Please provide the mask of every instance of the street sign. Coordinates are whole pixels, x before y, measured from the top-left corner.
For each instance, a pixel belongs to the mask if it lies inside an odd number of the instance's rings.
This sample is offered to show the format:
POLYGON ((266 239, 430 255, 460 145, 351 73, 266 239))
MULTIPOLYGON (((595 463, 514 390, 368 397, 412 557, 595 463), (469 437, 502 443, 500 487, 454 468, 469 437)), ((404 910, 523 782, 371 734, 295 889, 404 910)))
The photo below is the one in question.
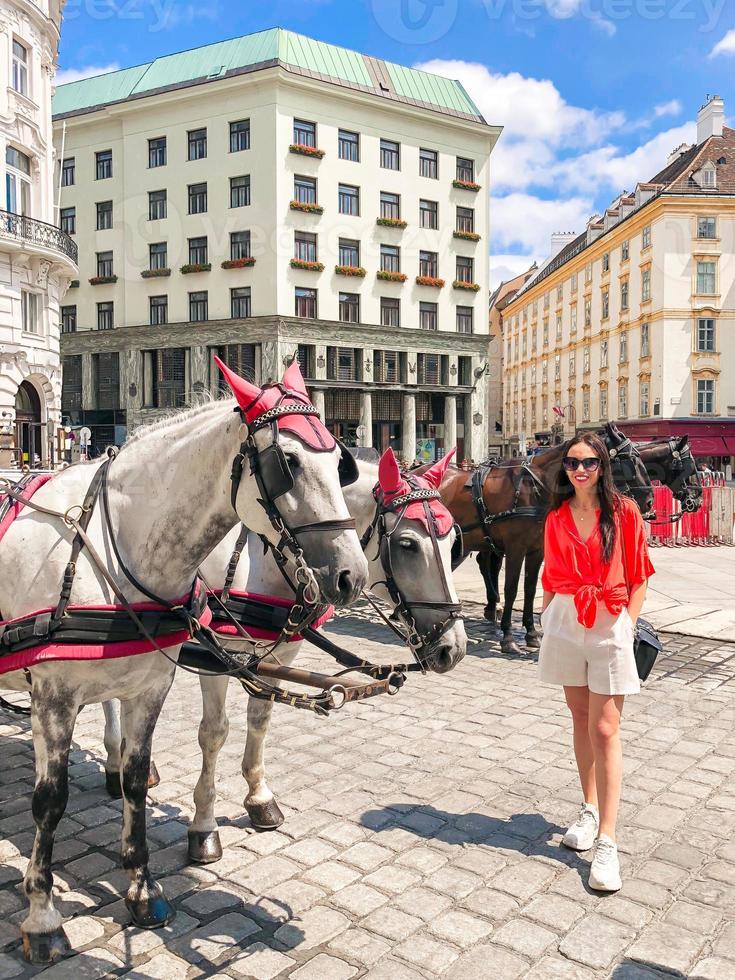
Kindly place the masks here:
POLYGON ((86 449, 90 444, 92 432, 88 427, 82 427, 79 432, 80 442, 82 449, 86 449))

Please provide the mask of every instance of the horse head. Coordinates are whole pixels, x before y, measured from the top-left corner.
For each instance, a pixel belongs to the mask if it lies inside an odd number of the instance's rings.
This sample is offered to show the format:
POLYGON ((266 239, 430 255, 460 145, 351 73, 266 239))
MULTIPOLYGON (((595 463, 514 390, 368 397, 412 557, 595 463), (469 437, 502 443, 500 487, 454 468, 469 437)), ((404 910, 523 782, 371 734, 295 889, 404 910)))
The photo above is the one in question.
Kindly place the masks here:
POLYGON ((644 517, 653 511, 654 495, 650 477, 638 449, 628 437, 612 422, 608 422, 605 426, 602 434, 611 459, 612 475, 616 487, 620 492, 634 499, 644 517))

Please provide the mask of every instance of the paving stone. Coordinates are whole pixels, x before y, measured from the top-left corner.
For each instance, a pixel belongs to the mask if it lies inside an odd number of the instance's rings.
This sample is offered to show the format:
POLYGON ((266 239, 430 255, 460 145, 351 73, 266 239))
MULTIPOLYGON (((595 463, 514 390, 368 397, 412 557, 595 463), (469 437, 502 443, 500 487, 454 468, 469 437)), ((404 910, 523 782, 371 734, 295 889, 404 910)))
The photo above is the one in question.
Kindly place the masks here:
POLYGON ((298 865, 279 856, 270 856, 261 859, 242 870, 229 875, 230 880, 255 894, 264 894, 272 887, 298 874, 299 870, 298 865))
POLYGON ((716 910, 699 905, 694 905, 679 899, 669 908, 663 918, 671 924, 703 935, 707 935, 713 932, 722 919, 722 914, 716 910))
POLYGON ((690 980, 731 980, 735 976, 735 972, 732 961, 723 959, 715 956, 707 956, 696 963, 692 969, 690 976, 690 980))
POLYGON ((509 947, 515 951, 532 958, 537 957, 546 951, 549 947, 558 943, 558 936, 549 930, 535 924, 519 918, 510 921, 498 928, 493 935, 493 941, 498 944, 509 947))
POLYGON ((217 884, 196 892, 182 903, 182 906, 195 915, 201 917, 205 917, 224 909, 243 904, 243 897, 241 893, 222 884, 217 884))
POLYGON ((666 923, 655 923, 644 930, 639 939, 626 951, 629 958, 686 974, 690 965, 694 961, 704 944, 704 939, 666 923))
POLYGON ((331 900, 334 905, 358 917, 366 915, 388 902, 388 898, 380 892, 368 886, 358 883, 346 887, 334 893, 331 900))
POLYGON ((712 950, 717 956, 735 960, 735 923, 728 922, 724 927, 712 944, 712 950))
POLYGON ((400 961, 392 958, 386 958, 367 972, 364 977, 364 980, 424 980, 424 976, 400 961))
POLYGON ((397 863, 402 864, 415 869, 425 874, 429 874, 440 868, 447 863, 447 858, 435 849, 427 847, 417 847, 404 854, 402 854, 396 859, 397 863))
POLYGON ((652 910, 635 902, 627 900, 618 893, 605 898, 601 904, 600 909, 605 915, 637 930, 642 928, 650 922, 654 914, 652 910))
POLYGON ((259 980, 271 980, 285 970, 294 966, 296 961, 282 952, 276 950, 261 942, 256 942, 244 949, 242 953, 237 956, 227 964, 227 969, 236 975, 259 980))
POLYGON ((327 861, 312 868, 305 873, 304 878, 330 891, 336 891, 343 888, 359 879, 361 875, 359 871, 337 861, 327 861))
POLYGON ((378 888, 394 896, 400 894, 420 881, 420 875, 405 868, 392 864, 383 866, 363 878, 363 882, 367 885, 378 888))
POLYGON ((65 960, 43 971, 44 980, 97 980, 112 971, 117 970, 123 967, 123 961, 113 954, 107 949, 101 946, 83 952, 78 955, 65 960))
POLYGON ((549 956, 545 956, 525 975, 524 980, 592 980, 594 974, 587 969, 571 961, 549 956))
POLYGON ((148 953, 160 946, 169 943, 171 940, 191 932, 199 925, 199 921, 183 912, 178 911, 173 921, 168 925, 160 929, 152 930, 141 929, 131 926, 120 931, 109 941, 109 945, 115 954, 124 957, 127 962, 130 958, 148 953))
POLYGON ((339 933, 345 931, 350 925, 349 919, 341 912, 321 906, 317 906, 308 910, 296 920, 283 925, 276 930, 274 939, 285 949, 296 949, 304 951, 327 942, 339 933))
POLYGON ((462 948, 466 948, 485 938, 492 930, 490 923, 480 918, 458 910, 453 910, 442 914, 436 918, 430 924, 430 931, 439 937, 447 940, 462 948))
POLYGON ((443 973, 457 958, 459 953, 450 947, 423 933, 419 933, 411 936, 396 946, 394 951, 396 955, 421 968, 437 974, 443 973))
POLYGON ((322 953, 314 957, 306 964, 292 973, 289 977, 301 980, 348 980, 358 972, 357 968, 333 956, 322 953))
POLYGON ((333 846, 317 838, 303 838, 285 849, 280 853, 285 857, 311 868, 333 857, 337 852, 333 846))
POLYGON ((486 917, 495 922, 503 921, 518 911, 520 905, 515 899, 503 893, 490 888, 481 888, 464 898, 462 904, 470 910, 486 917))
POLYGON ((506 892, 522 901, 526 901, 544 889, 556 876, 555 870, 537 861, 530 860, 520 865, 516 865, 503 871, 492 880, 492 887, 506 892))
POLYGON ((329 943, 329 948, 351 960, 355 960, 367 967, 372 966, 391 950, 391 945, 387 942, 374 936, 360 928, 351 928, 337 936, 329 943))
POLYGON ((0 977, 7 978, 11 978, 20 975, 26 969, 24 964, 20 959, 4 953, 0 953, 0 977))
POLYGON ((561 896, 547 893, 536 898, 523 909, 523 914, 541 924, 558 931, 568 931, 585 913, 584 907, 561 896))
POLYGON ((392 940, 402 940, 423 926, 422 920, 403 911, 394 906, 387 906, 374 911, 363 920, 362 924, 365 929, 392 940))
POLYGON ((169 952, 163 952, 154 956, 145 963, 139 965, 129 972, 124 974, 125 980, 171 980, 186 977, 191 965, 183 959, 169 952))
POLYGON ((672 901, 672 894, 670 890, 662 886, 638 878, 624 878, 623 889, 624 897, 640 903, 650 908, 659 909, 665 908, 672 901))
POLYGON ((260 931, 260 926, 251 919, 238 913, 230 912, 199 928, 174 942, 171 948, 189 961, 196 963, 220 963, 236 954, 241 941, 260 931))
POLYGON ((566 957, 598 970, 607 969, 616 957, 623 952, 635 936, 635 931, 629 927, 598 914, 589 914, 574 927, 559 944, 559 951, 566 957))
POLYGON ((426 886, 448 895, 456 899, 466 897, 482 883, 479 877, 461 869, 449 867, 443 867, 426 878, 424 882, 426 886))
POLYGON ((431 921, 443 911, 451 906, 453 900, 448 896, 420 886, 409 889, 393 899, 393 904, 397 907, 426 921, 431 921))
POLYGON ((471 950, 466 952, 446 971, 445 976, 453 980, 479 980, 479 978, 502 978, 502 980, 513 980, 528 970, 528 962, 516 954, 495 945, 480 945, 471 950))

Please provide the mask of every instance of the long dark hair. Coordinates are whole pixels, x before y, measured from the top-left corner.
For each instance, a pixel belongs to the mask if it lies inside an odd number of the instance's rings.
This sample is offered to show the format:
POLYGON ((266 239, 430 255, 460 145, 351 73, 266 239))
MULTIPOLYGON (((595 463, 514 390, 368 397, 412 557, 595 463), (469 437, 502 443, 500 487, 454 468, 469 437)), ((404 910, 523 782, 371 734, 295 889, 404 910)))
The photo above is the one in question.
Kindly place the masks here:
MULTIPOLYGON (((568 455, 571 448, 579 444, 589 446, 601 460, 597 485, 600 505, 600 514, 599 523, 602 541, 602 558, 605 563, 609 563, 612 557, 616 534, 616 515, 620 507, 621 497, 614 485, 610 455, 604 442, 596 433, 588 432, 574 437, 564 446, 564 456, 568 455)), ((574 495, 574 488, 562 465, 552 493, 551 510, 555 510, 574 495)))

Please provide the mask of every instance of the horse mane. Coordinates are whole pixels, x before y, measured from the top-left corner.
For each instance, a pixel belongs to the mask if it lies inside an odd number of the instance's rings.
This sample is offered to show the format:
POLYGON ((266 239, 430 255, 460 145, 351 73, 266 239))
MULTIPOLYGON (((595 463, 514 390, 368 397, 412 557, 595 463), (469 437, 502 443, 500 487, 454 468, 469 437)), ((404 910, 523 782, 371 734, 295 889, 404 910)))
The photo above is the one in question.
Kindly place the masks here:
POLYGON ((183 409, 167 413, 161 418, 141 426, 129 437, 121 448, 121 452, 130 446, 139 442, 154 434, 164 431, 196 417, 210 414, 235 399, 218 399, 209 394, 202 393, 198 398, 197 402, 183 409))

